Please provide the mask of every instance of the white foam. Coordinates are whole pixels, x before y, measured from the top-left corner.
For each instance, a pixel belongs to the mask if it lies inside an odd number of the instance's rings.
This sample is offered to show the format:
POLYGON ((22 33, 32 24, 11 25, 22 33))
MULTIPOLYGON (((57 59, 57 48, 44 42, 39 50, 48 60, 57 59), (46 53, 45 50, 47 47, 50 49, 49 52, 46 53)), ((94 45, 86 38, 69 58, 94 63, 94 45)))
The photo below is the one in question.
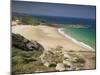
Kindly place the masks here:
POLYGON ((71 40, 75 43, 85 48, 87 48, 91 50, 95 51, 93 48, 86 44, 82 42, 78 41, 70 36, 64 33, 63 28, 59 28, 58 31, 60 34, 61 34, 65 37, 71 40))

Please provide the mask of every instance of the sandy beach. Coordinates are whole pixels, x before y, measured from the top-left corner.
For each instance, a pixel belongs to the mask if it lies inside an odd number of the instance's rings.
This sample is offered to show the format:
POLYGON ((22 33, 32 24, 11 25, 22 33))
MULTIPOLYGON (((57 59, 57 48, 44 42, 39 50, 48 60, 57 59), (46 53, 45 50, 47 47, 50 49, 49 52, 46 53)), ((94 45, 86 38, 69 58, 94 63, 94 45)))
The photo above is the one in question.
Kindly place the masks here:
POLYGON ((17 26, 12 26, 12 31, 13 33, 17 33, 22 35, 28 39, 31 40, 35 40, 42 44, 46 50, 50 49, 51 48, 56 48, 58 46, 62 46, 64 50, 68 50, 79 51, 87 51, 92 50, 92 49, 79 44, 74 42, 74 41, 69 38, 68 38, 64 36, 60 33, 59 34, 58 28, 54 27, 39 25, 40 26, 25 25, 15 25, 17 26))

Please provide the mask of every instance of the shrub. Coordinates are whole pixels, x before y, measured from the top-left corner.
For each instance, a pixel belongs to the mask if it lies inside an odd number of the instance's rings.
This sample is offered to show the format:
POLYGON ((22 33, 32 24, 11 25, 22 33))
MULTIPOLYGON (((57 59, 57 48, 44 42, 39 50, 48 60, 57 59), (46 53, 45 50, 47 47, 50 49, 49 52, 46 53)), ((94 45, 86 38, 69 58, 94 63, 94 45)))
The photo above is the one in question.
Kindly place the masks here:
POLYGON ((40 25, 41 22, 45 22, 41 20, 36 17, 26 16, 13 16, 12 20, 14 21, 18 20, 20 22, 16 23, 18 24, 31 25, 40 25))
POLYGON ((13 53, 12 57, 13 55, 12 60, 12 74, 16 75, 14 74, 25 73, 30 73, 40 70, 44 70, 45 69, 46 71, 46 68, 41 61, 41 59, 37 57, 35 57, 33 52, 31 51, 26 52, 28 51, 24 51, 20 49, 13 47, 12 48, 12 53, 13 51, 12 55, 13 53))
POLYGON ((49 67, 56 67, 56 64, 50 64, 49 67))

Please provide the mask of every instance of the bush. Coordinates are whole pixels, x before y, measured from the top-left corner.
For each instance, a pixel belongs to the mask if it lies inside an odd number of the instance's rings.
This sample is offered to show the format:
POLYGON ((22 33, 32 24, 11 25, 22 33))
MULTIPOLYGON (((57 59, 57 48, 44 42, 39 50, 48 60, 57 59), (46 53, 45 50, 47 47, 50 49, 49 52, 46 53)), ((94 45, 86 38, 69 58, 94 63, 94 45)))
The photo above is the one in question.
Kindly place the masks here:
POLYGON ((24 51, 20 49, 13 47, 12 48, 12 55, 13 53, 12 58, 12 74, 16 75, 14 74, 26 73, 30 73, 40 70, 46 70, 46 68, 43 64, 40 58, 39 57, 35 57, 33 53, 35 52, 30 51, 26 52, 28 51, 24 51))
POLYGON ((13 66, 17 64, 20 64, 24 62, 24 59, 20 56, 16 56, 12 58, 12 62, 13 66))
POLYGON ((56 64, 50 64, 49 67, 56 67, 56 64))
POLYGON ((18 20, 20 22, 16 23, 18 24, 31 25, 40 25, 41 22, 45 22, 35 17, 27 16, 13 16, 12 21, 14 21, 18 20))

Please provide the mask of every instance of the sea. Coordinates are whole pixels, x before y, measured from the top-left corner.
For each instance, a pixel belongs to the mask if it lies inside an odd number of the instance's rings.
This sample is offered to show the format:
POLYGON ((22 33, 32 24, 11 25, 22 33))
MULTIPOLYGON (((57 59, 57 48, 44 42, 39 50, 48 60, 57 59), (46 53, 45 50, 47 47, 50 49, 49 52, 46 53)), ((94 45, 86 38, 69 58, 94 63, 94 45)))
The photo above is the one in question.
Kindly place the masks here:
MULTIPOLYGON (((79 18, 65 17, 50 16, 36 15, 29 15, 35 17, 45 22, 55 24, 65 25, 64 30, 65 33, 78 41, 85 43, 85 44, 90 46, 91 47, 95 49, 96 47, 96 20, 94 19, 87 19, 79 18), (82 25, 86 28, 68 28, 65 26, 70 24, 75 25, 79 24, 77 25, 82 25)), ((21 15, 17 14, 17 17, 19 15, 20 17, 22 14, 21 15)))
POLYGON ((76 39, 76 40, 84 43, 95 49, 96 47, 96 30, 92 28, 64 28, 64 32, 70 36, 76 39))
POLYGON ((75 25, 80 24, 84 26, 86 28, 68 28, 65 26, 63 30, 65 33, 78 41, 85 43, 87 45, 88 45, 94 49, 96 49, 96 20, 92 19, 86 19, 76 18, 72 18, 66 17, 68 18, 64 17, 52 17, 48 16, 48 17, 43 16, 41 17, 40 15, 40 18, 46 21, 46 22, 59 24, 66 25, 70 24, 75 25))

